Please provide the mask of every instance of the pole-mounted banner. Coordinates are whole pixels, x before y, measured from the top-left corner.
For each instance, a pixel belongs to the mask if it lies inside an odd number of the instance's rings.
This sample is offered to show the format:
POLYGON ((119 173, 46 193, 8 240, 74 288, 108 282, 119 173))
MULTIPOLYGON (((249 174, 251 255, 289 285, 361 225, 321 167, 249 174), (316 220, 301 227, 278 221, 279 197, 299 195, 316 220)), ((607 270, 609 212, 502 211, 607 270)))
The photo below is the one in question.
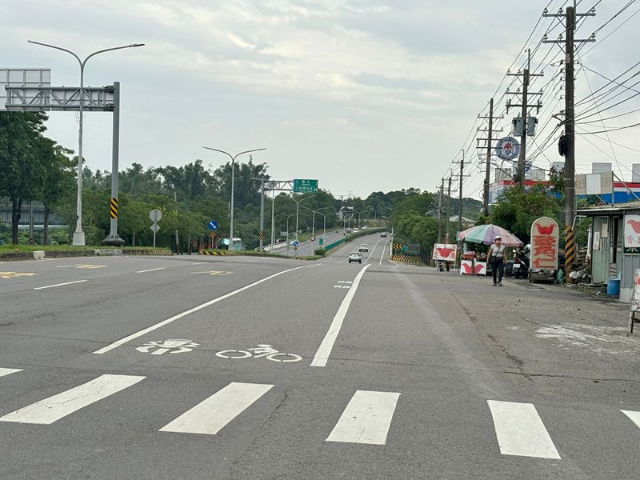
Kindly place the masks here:
POLYGON ((116 219, 118 218, 119 204, 118 199, 116 198, 111 198, 110 203, 110 215, 112 219, 116 219))

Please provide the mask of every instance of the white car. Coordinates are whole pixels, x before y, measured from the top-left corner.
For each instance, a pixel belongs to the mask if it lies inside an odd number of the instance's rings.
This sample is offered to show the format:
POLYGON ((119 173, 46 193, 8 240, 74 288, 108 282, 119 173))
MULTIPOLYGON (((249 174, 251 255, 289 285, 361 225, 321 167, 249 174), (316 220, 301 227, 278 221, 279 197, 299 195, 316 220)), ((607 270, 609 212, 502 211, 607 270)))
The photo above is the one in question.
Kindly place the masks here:
POLYGON ((362 255, 358 252, 351 252, 348 257, 349 263, 355 262, 362 263, 362 255))
POLYGON ((367 244, 361 244, 358 251, 362 253, 363 252, 369 252, 367 244))

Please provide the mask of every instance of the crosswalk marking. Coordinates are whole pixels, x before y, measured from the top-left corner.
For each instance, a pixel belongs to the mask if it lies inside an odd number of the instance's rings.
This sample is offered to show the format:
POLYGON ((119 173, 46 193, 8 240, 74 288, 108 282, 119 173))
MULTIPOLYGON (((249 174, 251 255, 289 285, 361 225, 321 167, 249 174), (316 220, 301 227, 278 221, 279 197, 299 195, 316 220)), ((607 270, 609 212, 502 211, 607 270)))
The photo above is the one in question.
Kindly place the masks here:
POLYGON ((631 411, 621 410, 624 414, 632 420, 636 425, 636 426, 640 427, 640 412, 635 411, 631 411))
POLYGON ((202 434, 215 435, 231 421, 271 389, 273 385, 243 383, 233 382, 180 416, 159 430, 166 432, 202 434))
POLYGON ((20 372, 22 370, 18 369, 0 368, 0 377, 8 375, 14 373, 20 372))
POLYGON ((326 441, 333 442, 355 443, 385 445, 388 432, 400 393, 368 391, 357 390, 326 441))
POLYGON ((561 458, 557 451, 553 442, 534 406, 529 403, 521 403, 494 401, 489 400, 488 403, 493 419, 499 446, 502 454, 509 455, 555 459, 561 458))
POLYGON ((10 422, 34 424, 51 424, 66 416, 91 404, 127 388, 146 378, 142 376, 116 375, 103 375, 89 382, 10 413, 0 418, 1 422, 10 422))

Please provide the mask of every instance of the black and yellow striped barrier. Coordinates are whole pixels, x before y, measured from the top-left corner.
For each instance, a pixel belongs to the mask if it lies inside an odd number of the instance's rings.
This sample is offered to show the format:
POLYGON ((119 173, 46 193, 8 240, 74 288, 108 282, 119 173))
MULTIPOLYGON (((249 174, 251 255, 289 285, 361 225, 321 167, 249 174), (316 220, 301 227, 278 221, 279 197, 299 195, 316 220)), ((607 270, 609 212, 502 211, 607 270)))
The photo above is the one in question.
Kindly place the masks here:
POLYGON ((259 237, 262 241, 264 238, 264 232, 265 231, 261 230, 259 232, 259 237))
POLYGON ((394 261, 411 265, 418 265, 419 263, 419 258, 414 256, 400 255, 394 255, 390 258, 394 261))
POLYGON ((575 237, 575 233, 573 229, 568 225, 565 229, 565 274, 567 279, 570 279, 569 275, 573 270, 573 265, 575 260, 576 252, 575 237))
POLYGON ((119 203, 117 198, 111 198, 110 203, 110 217, 113 219, 118 219, 119 203))
POLYGON ((223 256, 228 255, 228 251, 220 250, 210 251, 212 250, 201 250, 200 252, 199 250, 199 255, 221 256, 223 256))

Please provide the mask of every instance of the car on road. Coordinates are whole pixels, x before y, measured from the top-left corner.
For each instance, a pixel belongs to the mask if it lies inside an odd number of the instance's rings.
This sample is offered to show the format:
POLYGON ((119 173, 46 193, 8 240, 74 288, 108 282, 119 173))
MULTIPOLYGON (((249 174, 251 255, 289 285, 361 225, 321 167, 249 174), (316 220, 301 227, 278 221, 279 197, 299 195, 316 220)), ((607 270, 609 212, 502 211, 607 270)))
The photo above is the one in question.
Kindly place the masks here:
POLYGON ((368 254, 369 250, 367 244, 361 244, 358 250, 360 253, 365 252, 367 252, 368 254))
POLYGON ((362 263, 362 257, 361 253, 357 252, 351 252, 348 257, 349 263, 355 262, 362 263))
POLYGON ((381 238, 387 238, 387 234, 388 233, 384 232, 381 234, 381 238))

